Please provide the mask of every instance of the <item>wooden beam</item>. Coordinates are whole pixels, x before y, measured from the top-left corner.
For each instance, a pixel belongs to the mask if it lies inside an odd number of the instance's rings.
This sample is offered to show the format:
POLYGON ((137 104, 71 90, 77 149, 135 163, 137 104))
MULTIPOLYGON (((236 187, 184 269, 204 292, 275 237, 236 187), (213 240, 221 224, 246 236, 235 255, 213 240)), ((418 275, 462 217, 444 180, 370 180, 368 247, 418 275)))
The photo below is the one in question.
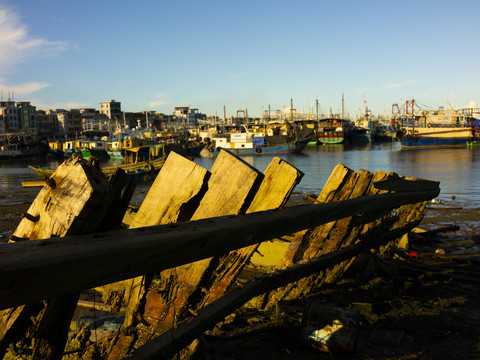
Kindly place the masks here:
POLYGON ((306 205, 253 213, 241 216, 230 216, 206 219, 180 224, 173 224, 119 231, 29 241, 0 245, 0 308, 2 309, 79 291, 152 272, 170 268, 213 256, 217 256, 229 251, 258 243, 280 236, 329 222, 341 218, 368 212, 393 208, 406 204, 426 201, 438 196, 440 190, 424 192, 383 194, 330 203, 306 205))

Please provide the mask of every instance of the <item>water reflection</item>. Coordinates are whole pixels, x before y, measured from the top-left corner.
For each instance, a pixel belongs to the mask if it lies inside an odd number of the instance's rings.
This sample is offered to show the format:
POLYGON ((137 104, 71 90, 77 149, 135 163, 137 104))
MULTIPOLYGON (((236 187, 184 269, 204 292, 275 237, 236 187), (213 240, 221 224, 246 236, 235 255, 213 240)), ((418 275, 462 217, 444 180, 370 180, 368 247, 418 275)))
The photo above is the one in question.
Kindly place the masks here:
MULTIPOLYGON (((319 193, 336 165, 341 163, 355 171, 363 169, 373 172, 381 170, 388 172, 395 172, 402 175, 440 181, 441 193, 439 198, 450 201, 453 194, 457 197, 456 203, 465 206, 480 207, 480 149, 403 150, 400 149, 400 143, 368 144, 361 146, 329 145, 310 145, 305 149, 303 154, 287 154, 279 156, 306 174, 295 191, 319 193)), ((58 159, 47 157, 42 159, 30 160, 21 160, 13 162, 0 162, 0 205, 2 194, 14 194, 22 189, 21 182, 27 180, 39 180, 38 176, 27 165, 55 168, 62 162, 58 159)), ((273 155, 251 156, 241 157, 245 162, 263 172, 272 160, 273 155)), ((195 158, 195 162, 206 169, 210 170, 216 158, 195 158)))

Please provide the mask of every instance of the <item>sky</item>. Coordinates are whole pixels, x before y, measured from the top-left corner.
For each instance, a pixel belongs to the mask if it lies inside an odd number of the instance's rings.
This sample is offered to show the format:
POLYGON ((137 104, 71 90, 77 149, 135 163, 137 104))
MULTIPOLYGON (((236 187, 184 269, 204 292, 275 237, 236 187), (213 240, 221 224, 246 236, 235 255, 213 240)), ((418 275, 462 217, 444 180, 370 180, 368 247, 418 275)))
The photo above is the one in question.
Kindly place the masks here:
POLYGON ((259 116, 265 109, 278 110, 293 107, 298 112, 316 111, 315 103, 318 98, 319 113, 340 112, 343 92, 346 112, 352 117, 366 106, 375 114, 391 114, 392 105, 414 99, 420 108, 454 107, 459 108, 480 104, 479 29, 480 1, 406 0, 399 1, 247 0, 182 0, 113 0, 0 0, 0 98, 7 100, 9 96, 16 101, 29 101, 39 109, 99 107, 99 103, 112 99, 121 102, 122 110, 132 112, 146 110, 172 114, 176 106, 190 106, 208 115, 229 116, 236 115, 238 110, 247 110, 249 116, 259 116))

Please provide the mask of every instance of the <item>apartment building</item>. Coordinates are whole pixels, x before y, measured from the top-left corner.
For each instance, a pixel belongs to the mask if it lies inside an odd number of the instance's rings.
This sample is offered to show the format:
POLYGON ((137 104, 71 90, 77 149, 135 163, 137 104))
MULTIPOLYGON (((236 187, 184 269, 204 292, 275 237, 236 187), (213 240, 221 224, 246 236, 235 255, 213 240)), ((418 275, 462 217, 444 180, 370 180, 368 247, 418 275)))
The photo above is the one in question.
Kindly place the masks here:
POLYGON ((101 114, 105 114, 110 120, 116 120, 120 121, 122 118, 121 103, 114 100, 108 100, 108 101, 98 104, 100 105, 100 109, 99 110, 101 114))

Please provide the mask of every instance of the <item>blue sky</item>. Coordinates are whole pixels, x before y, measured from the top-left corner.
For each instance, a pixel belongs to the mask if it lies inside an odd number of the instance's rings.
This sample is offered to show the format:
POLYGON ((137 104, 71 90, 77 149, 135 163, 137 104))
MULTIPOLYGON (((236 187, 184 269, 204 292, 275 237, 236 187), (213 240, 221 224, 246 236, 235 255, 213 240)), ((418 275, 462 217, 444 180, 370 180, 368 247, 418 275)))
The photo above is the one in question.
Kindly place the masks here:
POLYGON ((0 0, 0 89, 5 100, 13 92, 16 101, 29 101, 39 109, 94 107, 98 109, 99 103, 111 99, 121 102, 124 111, 152 110, 169 114, 178 106, 191 106, 206 114, 223 116, 223 105, 228 116, 247 108, 249 115, 261 114, 262 108, 281 109, 290 107, 290 98, 298 112, 314 108, 316 97, 323 112, 340 111, 342 91, 345 97, 345 109, 353 116, 362 108, 365 100, 374 114, 391 113, 392 104, 414 99, 423 107, 448 106, 448 101, 458 108, 465 108, 468 102, 480 105, 479 31, 480 1, 385 1, 330 1, 310 0, 242 1, 90 0, 0 0))

